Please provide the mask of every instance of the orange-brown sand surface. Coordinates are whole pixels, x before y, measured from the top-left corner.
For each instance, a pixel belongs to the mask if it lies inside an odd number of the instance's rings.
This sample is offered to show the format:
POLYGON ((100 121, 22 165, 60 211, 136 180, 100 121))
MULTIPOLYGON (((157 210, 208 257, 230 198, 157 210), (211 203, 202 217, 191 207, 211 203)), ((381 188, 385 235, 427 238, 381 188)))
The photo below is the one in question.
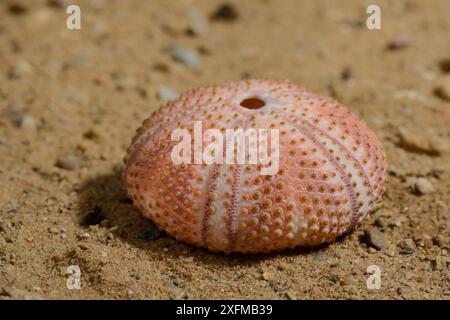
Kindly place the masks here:
POLYGON ((71 1, 38 1, 2 0, 0 4, 0 298, 11 299, 333 299, 450 299, 449 215, 450 173, 450 2, 446 0, 373 1, 381 7, 382 30, 370 30, 366 27, 367 1, 283 0, 208 1, 181 0, 123 1, 92 0, 76 1, 81 9, 81 30, 67 30, 65 6, 71 1), (328 245, 315 248, 301 248, 263 255, 214 254, 179 242, 159 231, 133 207, 124 190, 120 176, 126 151, 137 128, 163 101, 194 87, 247 78, 288 79, 312 91, 335 98, 365 121, 383 142, 388 160, 388 181, 383 208, 369 217, 351 233, 328 245), (380 267, 381 288, 367 288, 367 268, 372 265, 380 267), (81 289, 68 289, 68 266, 78 266, 81 273, 81 289))

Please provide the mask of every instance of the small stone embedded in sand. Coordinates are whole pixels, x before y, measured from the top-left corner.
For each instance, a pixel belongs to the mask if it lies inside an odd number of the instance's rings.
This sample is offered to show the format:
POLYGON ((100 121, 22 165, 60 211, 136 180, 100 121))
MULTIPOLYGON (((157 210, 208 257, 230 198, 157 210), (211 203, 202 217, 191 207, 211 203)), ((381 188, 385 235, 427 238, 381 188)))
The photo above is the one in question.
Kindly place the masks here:
POLYGON ((292 300, 296 300, 297 298, 296 294, 293 291, 289 290, 288 291, 287 290, 285 294, 287 298, 287 299, 292 300))
POLYGON ((436 236, 432 238, 432 240, 433 244, 439 247, 444 247, 445 243, 445 240, 443 236, 441 235, 436 235, 436 236))
POLYGON ((10 14, 15 15, 23 15, 29 12, 29 8, 27 4, 27 1, 23 0, 13 0, 8 2, 8 10, 10 14))
POLYGON ((74 155, 67 155, 67 156, 60 158, 57 160, 56 165, 59 168, 71 171, 78 169, 80 166, 80 159, 74 155))
POLYGON ((31 130, 36 130, 38 125, 38 122, 33 116, 29 115, 24 115, 22 116, 18 116, 15 118, 13 123, 15 127, 23 129, 33 131, 31 130))
POLYGON ((229 3, 225 3, 221 5, 210 15, 211 20, 222 21, 227 22, 231 22, 237 19, 239 15, 234 5, 229 3))
POLYGON ((450 266, 450 257, 439 255, 440 256, 436 256, 433 262, 434 262, 434 269, 440 271, 444 270, 445 269, 450 266))
POLYGON ((0 291, 0 299, 1 301, 2 297, 7 297, 16 300, 41 300, 44 299, 40 296, 36 294, 26 290, 21 289, 14 287, 3 287, 0 291))
POLYGON ((169 87, 167 86, 161 85, 157 87, 156 92, 157 97, 160 101, 164 103, 168 101, 172 100, 178 97, 178 93, 169 87))
POLYGON ((446 58, 441 60, 440 59, 439 64, 438 64, 441 71, 441 72, 446 73, 450 73, 450 58, 446 58))
POLYGON ((352 70, 348 65, 341 70, 341 72, 340 76, 342 80, 346 81, 350 80, 353 76, 353 74, 352 70))
POLYGON ((377 217, 375 220, 375 225, 380 228, 384 228, 385 227, 385 223, 383 218, 381 217, 377 217))
POLYGON ((386 242, 384 233, 381 232, 377 229, 373 227, 369 227, 364 231, 366 243, 377 250, 383 250, 386 246, 386 242))
POLYGON ((414 240, 408 238, 401 241, 398 245, 399 249, 400 247, 399 253, 402 254, 410 254, 414 253, 416 245, 415 244, 414 240))
POLYGON ((88 51, 83 51, 79 53, 78 53, 71 57, 67 63, 66 62, 65 67, 74 68, 78 68, 85 67, 90 65, 92 61, 92 53, 88 51))
POLYGON ((405 35, 400 35, 394 37, 388 42, 387 47, 390 50, 397 50, 404 49, 410 46, 411 46, 412 42, 411 38, 405 35))
POLYGON ((137 84, 136 78, 131 74, 125 74, 120 72, 113 74, 113 78, 115 82, 116 86, 116 90, 121 91, 122 91, 135 88, 137 84))
POLYGON ((428 179, 424 178, 421 177, 416 179, 413 187, 415 192, 421 195, 423 195, 431 193, 435 191, 432 183, 428 179))
POLYGON ((202 35, 206 33, 208 29, 208 21, 204 14, 203 15, 202 11, 195 7, 192 7, 187 10, 187 15, 189 22, 189 32, 195 35, 202 35))
POLYGON ((447 76, 439 82, 438 86, 434 89, 434 93, 436 97, 440 98, 442 100, 446 101, 450 101, 450 76, 447 76))
POLYGON ((354 285, 346 285, 342 286, 343 290, 350 295, 357 295, 358 293, 358 288, 354 285))
POLYGON ((33 73, 34 69, 32 65, 29 62, 25 61, 19 61, 12 67, 9 74, 9 78, 12 79, 20 79, 28 75, 33 73))
POLYGON ((449 148, 447 139, 442 139, 434 134, 430 132, 424 135, 424 130, 419 131, 418 129, 408 129, 404 127, 400 127, 397 131, 397 135, 398 139, 397 146, 405 150, 406 151, 421 154, 425 154, 431 156, 439 156, 448 151, 449 148))
POLYGON ((68 0, 49 0, 48 2, 48 6, 55 8, 61 9, 66 8, 70 5, 70 1, 68 0))
POLYGON ((328 257, 327 253, 323 251, 319 251, 314 254, 314 260, 317 261, 322 261, 327 259, 328 257))
POLYGON ((194 49, 177 45, 171 45, 167 49, 173 60, 181 63, 188 67, 193 69, 197 69, 200 65, 200 56, 196 49, 194 49))

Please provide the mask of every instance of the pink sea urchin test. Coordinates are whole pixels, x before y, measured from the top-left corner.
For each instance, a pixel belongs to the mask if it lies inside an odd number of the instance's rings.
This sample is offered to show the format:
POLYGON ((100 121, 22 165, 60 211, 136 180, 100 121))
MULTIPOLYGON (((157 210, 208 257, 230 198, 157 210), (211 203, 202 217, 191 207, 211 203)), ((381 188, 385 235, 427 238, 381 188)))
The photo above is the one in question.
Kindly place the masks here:
MULTIPOLYGON (((373 132, 353 114, 332 99, 316 95, 290 83, 274 81, 247 80, 192 90, 165 105, 149 117, 138 130, 126 157, 123 177, 128 194, 142 213, 175 238, 213 251, 232 252, 265 252, 298 246, 310 246, 332 241, 352 228, 368 214, 377 209, 381 203, 386 172, 385 156, 381 144, 373 132), (223 150, 209 154, 219 161, 200 162, 193 157, 208 148, 207 136, 213 129, 226 136, 227 130, 253 130, 277 130, 268 136, 263 148, 256 149, 259 160, 264 150, 272 153, 269 163, 252 162, 248 153, 243 157, 246 162, 238 161, 231 163, 224 156, 229 145, 227 139, 209 139, 209 143, 220 142, 223 150), (175 129, 189 134, 189 150, 184 150, 184 161, 173 161, 173 150, 180 145, 180 139, 172 139, 175 129), (263 174, 262 168, 273 165, 277 172, 263 174), (201 125, 200 145, 194 130, 199 121, 201 125), (268 139, 275 136, 279 139, 268 139)), ((250 133, 244 140, 249 153, 251 141, 250 133)), ((240 149, 236 149, 236 161, 240 149)))

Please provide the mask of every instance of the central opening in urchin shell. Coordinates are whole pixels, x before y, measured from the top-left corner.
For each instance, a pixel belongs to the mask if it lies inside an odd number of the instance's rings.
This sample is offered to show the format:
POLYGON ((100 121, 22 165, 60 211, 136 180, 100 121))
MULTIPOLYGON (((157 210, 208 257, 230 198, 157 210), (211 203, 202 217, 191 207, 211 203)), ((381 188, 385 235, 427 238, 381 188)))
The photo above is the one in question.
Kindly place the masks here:
POLYGON ((248 109, 257 109, 261 108, 265 106, 265 101, 257 97, 249 97, 251 98, 247 98, 241 101, 240 105, 248 109))

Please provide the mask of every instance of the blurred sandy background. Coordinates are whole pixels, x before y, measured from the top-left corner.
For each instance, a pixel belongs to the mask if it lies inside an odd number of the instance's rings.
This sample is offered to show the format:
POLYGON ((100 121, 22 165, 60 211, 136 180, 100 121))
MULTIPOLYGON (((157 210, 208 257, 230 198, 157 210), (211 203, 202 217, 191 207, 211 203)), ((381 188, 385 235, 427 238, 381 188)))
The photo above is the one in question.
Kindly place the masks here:
POLYGON ((141 299, 255 298, 280 299, 416 299, 450 299, 449 255, 450 131, 450 2, 445 0, 351 1, 308 1, 266 0, 220 1, 159 0, 143 1, 95 0, 75 1, 81 8, 81 30, 67 30, 65 8, 71 1, 35 1, 1 0, 0 5, 0 298, 13 299, 31 298, 72 299, 100 298, 141 299), (251 77, 258 78, 289 79, 321 94, 333 96, 361 117, 379 136, 385 147, 389 162, 389 181, 384 208, 349 235, 330 245, 314 249, 299 249, 266 256, 216 255, 178 242, 157 230, 134 209, 125 194, 119 178, 125 151, 140 123, 165 100, 196 86, 251 77), (366 25, 366 7, 375 2, 382 11, 382 30, 367 30, 366 25), (381 268, 382 287, 378 290, 368 290, 366 269, 371 264, 381 268), (77 264, 81 270, 81 290, 68 290, 66 268, 77 264))

